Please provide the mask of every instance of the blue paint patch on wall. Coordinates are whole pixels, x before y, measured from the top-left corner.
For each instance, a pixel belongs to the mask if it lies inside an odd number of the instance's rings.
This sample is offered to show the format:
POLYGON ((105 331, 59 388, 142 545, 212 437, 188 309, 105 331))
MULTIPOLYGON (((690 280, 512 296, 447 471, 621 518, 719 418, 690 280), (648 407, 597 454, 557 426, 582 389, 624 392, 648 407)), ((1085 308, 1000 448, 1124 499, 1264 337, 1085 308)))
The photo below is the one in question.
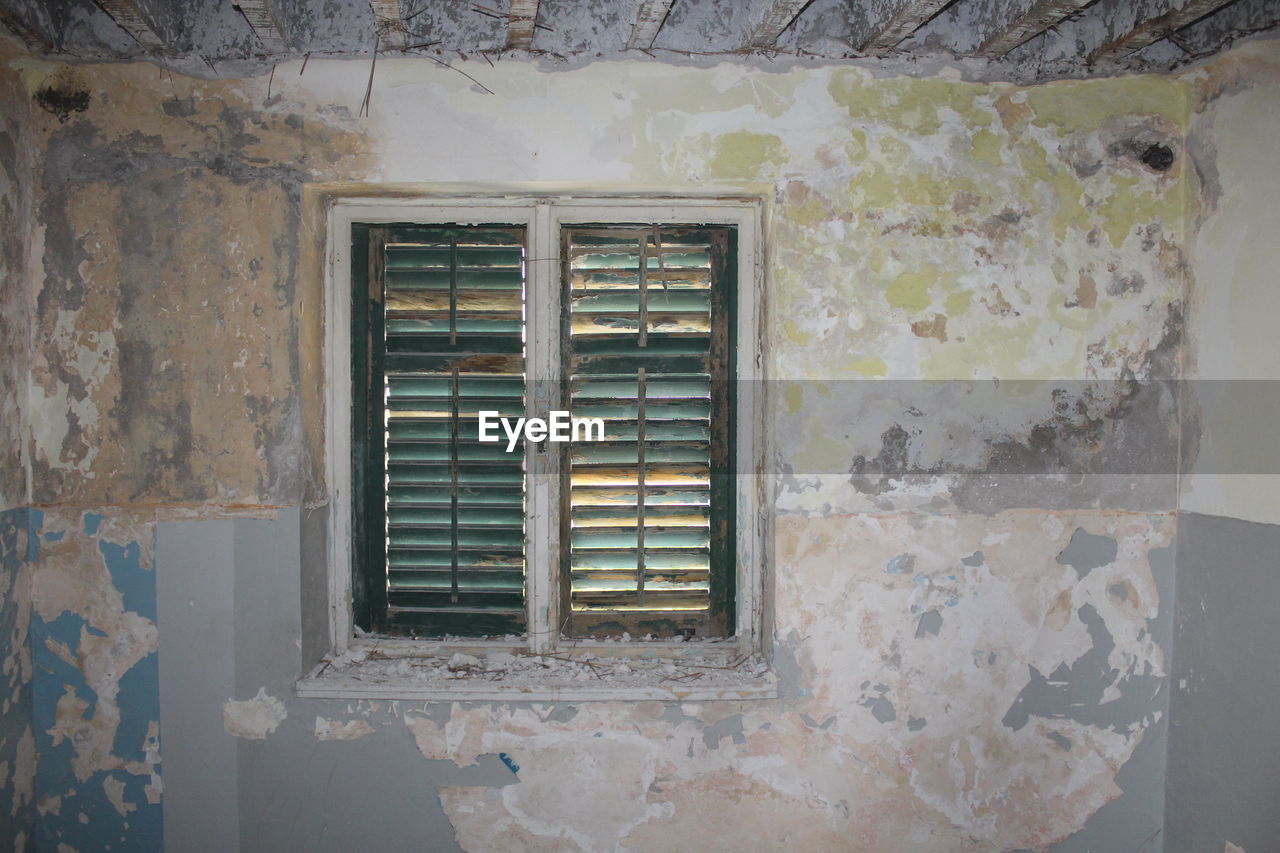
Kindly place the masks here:
POLYGON ((37 743, 50 737, 45 730, 53 725, 57 702, 65 694, 67 685, 75 688, 76 694, 89 705, 83 715, 86 719, 92 717, 96 710, 96 695, 84 682, 83 673, 52 649, 61 645, 78 657, 81 629, 87 627, 85 620, 77 614, 64 611, 53 622, 47 622, 36 613, 31 616, 31 642, 35 675, 33 689, 33 716, 36 721, 48 720, 46 725, 37 726, 37 743))
MULTIPOLYGON (((158 745, 148 739, 159 729, 158 656, 151 652, 119 675, 115 704, 117 712, 110 754, 84 781, 75 777, 76 746, 71 737, 50 734, 58 725, 58 702, 69 696, 85 703, 85 708, 60 722, 94 721, 111 710, 87 682, 79 664, 83 657, 82 638, 110 636, 100 626, 88 624, 83 614, 66 611, 47 621, 34 612, 31 621, 31 644, 35 669, 32 706, 33 726, 39 758, 36 775, 36 798, 61 797, 60 810, 36 817, 36 849, 57 850, 62 843, 79 850, 152 851, 163 849, 162 805, 148 801, 147 788, 152 779, 143 767, 158 745)), ((67 542, 62 535, 45 536, 44 542, 59 544, 59 548, 78 547, 80 561, 101 561, 126 610, 153 621, 156 616, 155 574, 142 564, 140 542, 119 544, 96 539, 105 516, 86 512, 79 526, 89 541, 67 542)), ((39 526, 45 522, 41 513, 33 524, 33 556, 39 566, 39 526)))
POLYGON ((149 724, 158 720, 158 655, 152 652, 132 667, 120 678, 119 685, 120 722, 117 728, 112 750, 115 755, 125 760, 145 761, 145 746, 149 724), (150 704, 154 698, 156 704, 150 704))
POLYGON ((153 572, 143 567, 140 561, 140 544, 134 541, 123 546, 110 542, 100 541, 98 545, 115 587, 122 595, 125 610, 134 612, 152 621, 156 621, 156 592, 153 572))
POLYGON ((83 525, 84 533, 90 536, 96 535, 103 519, 102 515, 95 513, 85 513, 83 517, 83 525))
POLYGON ((513 774, 518 774, 520 767, 507 753, 498 753, 499 758, 513 774))
POLYGON ((908 572, 914 567, 915 561, 914 555, 908 553, 904 553, 889 560, 885 565, 884 571, 891 574, 903 574, 908 572))
POLYGON ((27 510, 27 536, 26 561, 31 564, 36 560, 39 546, 38 536, 43 524, 44 515, 43 511, 33 508, 27 510))

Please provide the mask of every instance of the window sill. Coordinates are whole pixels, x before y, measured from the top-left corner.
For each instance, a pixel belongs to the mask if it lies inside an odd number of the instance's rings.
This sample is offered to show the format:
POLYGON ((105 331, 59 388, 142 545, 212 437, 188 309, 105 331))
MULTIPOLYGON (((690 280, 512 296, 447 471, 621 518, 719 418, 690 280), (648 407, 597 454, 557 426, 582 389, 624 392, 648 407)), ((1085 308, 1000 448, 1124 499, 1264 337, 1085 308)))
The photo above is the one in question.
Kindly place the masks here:
POLYGON ((347 653, 325 661, 296 684, 297 695, 304 698, 397 699, 431 701, 694 701, 771 699, 777 696, 776 678, 760 656, 739 654, 735 646, 665 643, 624 644, 614 643, 582 644, 555 654, 537 655, 524 650, 485 645, 426 646, 415 642, 356 641, 347 653))

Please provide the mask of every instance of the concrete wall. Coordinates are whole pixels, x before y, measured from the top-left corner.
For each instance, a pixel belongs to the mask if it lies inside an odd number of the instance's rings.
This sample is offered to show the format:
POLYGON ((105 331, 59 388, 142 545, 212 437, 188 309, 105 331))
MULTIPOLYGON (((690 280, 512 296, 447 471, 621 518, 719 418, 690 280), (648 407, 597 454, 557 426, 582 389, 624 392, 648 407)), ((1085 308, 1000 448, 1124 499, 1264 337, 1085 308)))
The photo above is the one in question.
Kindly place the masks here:
POLYGON ((1280 347, 1273 329, 1280 303, 1277 287, 1280 180, 1268 157, 1266 141, 1280 131, 1280 65, 1274 52, 1256 48, 1238 53, 1238 62, 1197 80, 1192 132, 1203 178, 1193 259, 1195 288, 1191 304, 1192 335, 1187 350, 1190 395, 1200 418, 1199 452, 1184 483, 1178 534, 1177 617, 1169 758, 1167 848, 1172 853, 1239 848, 1249 851, 1273 849, 1280 830, 1274 806, 1280 787, 1275 757, 1280 751, 1273 710, 1280 704, 1280 670, 1275 666, 1274 615, 1280 602, 1280 475, 1275 446, 1275 425, 1280 414, 1280 347))
MULTIPOLYGON (((1197 178, 1186 152, 1194 83, 1184 78, 1138 77, 1028 87, 875 77, 858 70, 606 63, 555 73, 517 62, 469 68, 492 94, 451 70, 408 60, 379 61, 368 119, 357 116, 368 67, 340 61, 281 66, 274 78, 200 82, 133 65, 55 66, 7 55, 0 79, 20 79, 38 107, 39 193, 30 300, 35 309, 28 441, 34 503, 52 506, 33 523, 34 650, 48 665, 35 684, 40 790, 40 841, 91 850, 90 832, 121 849, 235 850, 464 849, 843 849, 880 850, 1161 849, 1179 441, 1178 378, 1197 178), (767 197, 771 368, 777 379, 776 658, 781 698, 751 703, 441 704, 296 700, 290 690, 303 662, 303 615, 324 525, 323 424, 321 214, 306 186, 328 182, 546 182, 598 188, 754 192, 767 197)), ((1256 61, 1251 53, 1219 61, 1224 73, 1256 61)))

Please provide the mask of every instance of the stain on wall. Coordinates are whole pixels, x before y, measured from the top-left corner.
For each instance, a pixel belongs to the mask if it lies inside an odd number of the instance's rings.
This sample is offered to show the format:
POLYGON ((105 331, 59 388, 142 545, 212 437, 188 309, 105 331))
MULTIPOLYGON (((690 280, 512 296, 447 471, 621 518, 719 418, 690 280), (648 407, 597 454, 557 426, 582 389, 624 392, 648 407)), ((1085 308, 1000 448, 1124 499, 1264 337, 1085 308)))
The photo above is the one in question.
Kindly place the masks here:
POLYGON ((42 279, 37 304, 32 455, 38 503, 72 502, 83 505, 145 503, 296 504, 312 465, 302 440, 297 285, 302 182, 332 176, 339 164, 351 171, 359 130, 334 131, 324 108, 283 103, 255 108, 236 84, 174 80, 167 91, 155 90, 139 67, 80 69, 60 67, 39 85, 91 91, 88 107, 49 124, 41 173, 42 279), (209 357, 194 362, 189 354, 202 351, 209 357))
MULTIPOLYGON (((1187 160, 1190 83, 1152 76, 1025 87, 879 78, 851 69, 680 68, 612 62, 553 74, 513 61, 484 71, 489 96, 449 70, 406 60, 379 62, 369 120, 355 117, 365 80, 343 61, 283 66, 275 77, 208 82, 162 77, 142 65, 34 66, 6 58, 5 84, 90 94, 85 109, 40 110, 40 152, 30 444, 36 502, 55 505, 35 524, 33 651, 49 670, 35 680, 41 837, 88 849, 80 813, 122 844, 160 837, 156 648, 200 662, 192 645, 164 638, 183 612, 156 613, 155 572, 180 580, 201 564, 180 548, 152 561, 153 522, 178 515, 226 540, 225 601, 237 603, 232 658, 199 748, 236 751, 217 789, 235 794, 239 849, 342 849, 343 838, 429 834, 444 849, 657 849, 706 836, 708 813, 724 847, 948 851, 1045 849, 1085 829, 1091 815, 1126 803, 1120 772, 1167 717, 1168 638, 1153 625, 1170 610, 1166 552, 1175 535, 1177 496, 1158 468, 1148 480, 1103 463, 1177 447, 1180 412, 1159 381, 1175 377, 1184 338, 1189 212, 1197 181, 1187 160), (322 213, 311 184, 334 182, 538 182, 765 192, 768 210, 769 340, 781 485, 776 522, 776 663, 783 695, 768 702, 453 705, 299 700, 289 695, 303 622, 298 515, 220 527, 237 514, 322 499, 322 213), (414 793, 370 803, 351 766, 416 780, 414 793), (292 563, 270 570, 238 550, 270 540, 293 542, 292 563), (972 402, 990 379, 1029 383, 994 408, 972 402), (1068 479, 1068 463, 1099 461, 1086 478, 1068 479)), ((1133 786, 1162 784, 1164 768, 1153 764, 1133 786)), ((1148 799, 1133 807, 1158 827, 1164 816, 1148 799)), ((193 786, 197 754, 173 785, 193 786)))

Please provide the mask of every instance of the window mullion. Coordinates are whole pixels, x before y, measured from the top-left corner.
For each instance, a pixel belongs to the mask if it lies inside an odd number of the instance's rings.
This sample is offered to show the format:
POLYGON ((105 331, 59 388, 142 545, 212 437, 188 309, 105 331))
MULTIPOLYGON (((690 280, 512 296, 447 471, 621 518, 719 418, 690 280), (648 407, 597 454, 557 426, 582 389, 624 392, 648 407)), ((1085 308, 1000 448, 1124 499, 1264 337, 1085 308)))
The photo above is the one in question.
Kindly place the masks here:
MULTIPOLYGON (((559 596, 560 485, 558 445, 548 442, 526 442, 527 485, 526 550, 527 621, 531 651, 543 653, 552 651, 556 648, 559 596)), ((526 267, 526 355, 527 375, 526 416, 544 418, 559 405, 560 364, 559 360, 560 284, 559 239, 551 203, 536 204, 526 267)))

